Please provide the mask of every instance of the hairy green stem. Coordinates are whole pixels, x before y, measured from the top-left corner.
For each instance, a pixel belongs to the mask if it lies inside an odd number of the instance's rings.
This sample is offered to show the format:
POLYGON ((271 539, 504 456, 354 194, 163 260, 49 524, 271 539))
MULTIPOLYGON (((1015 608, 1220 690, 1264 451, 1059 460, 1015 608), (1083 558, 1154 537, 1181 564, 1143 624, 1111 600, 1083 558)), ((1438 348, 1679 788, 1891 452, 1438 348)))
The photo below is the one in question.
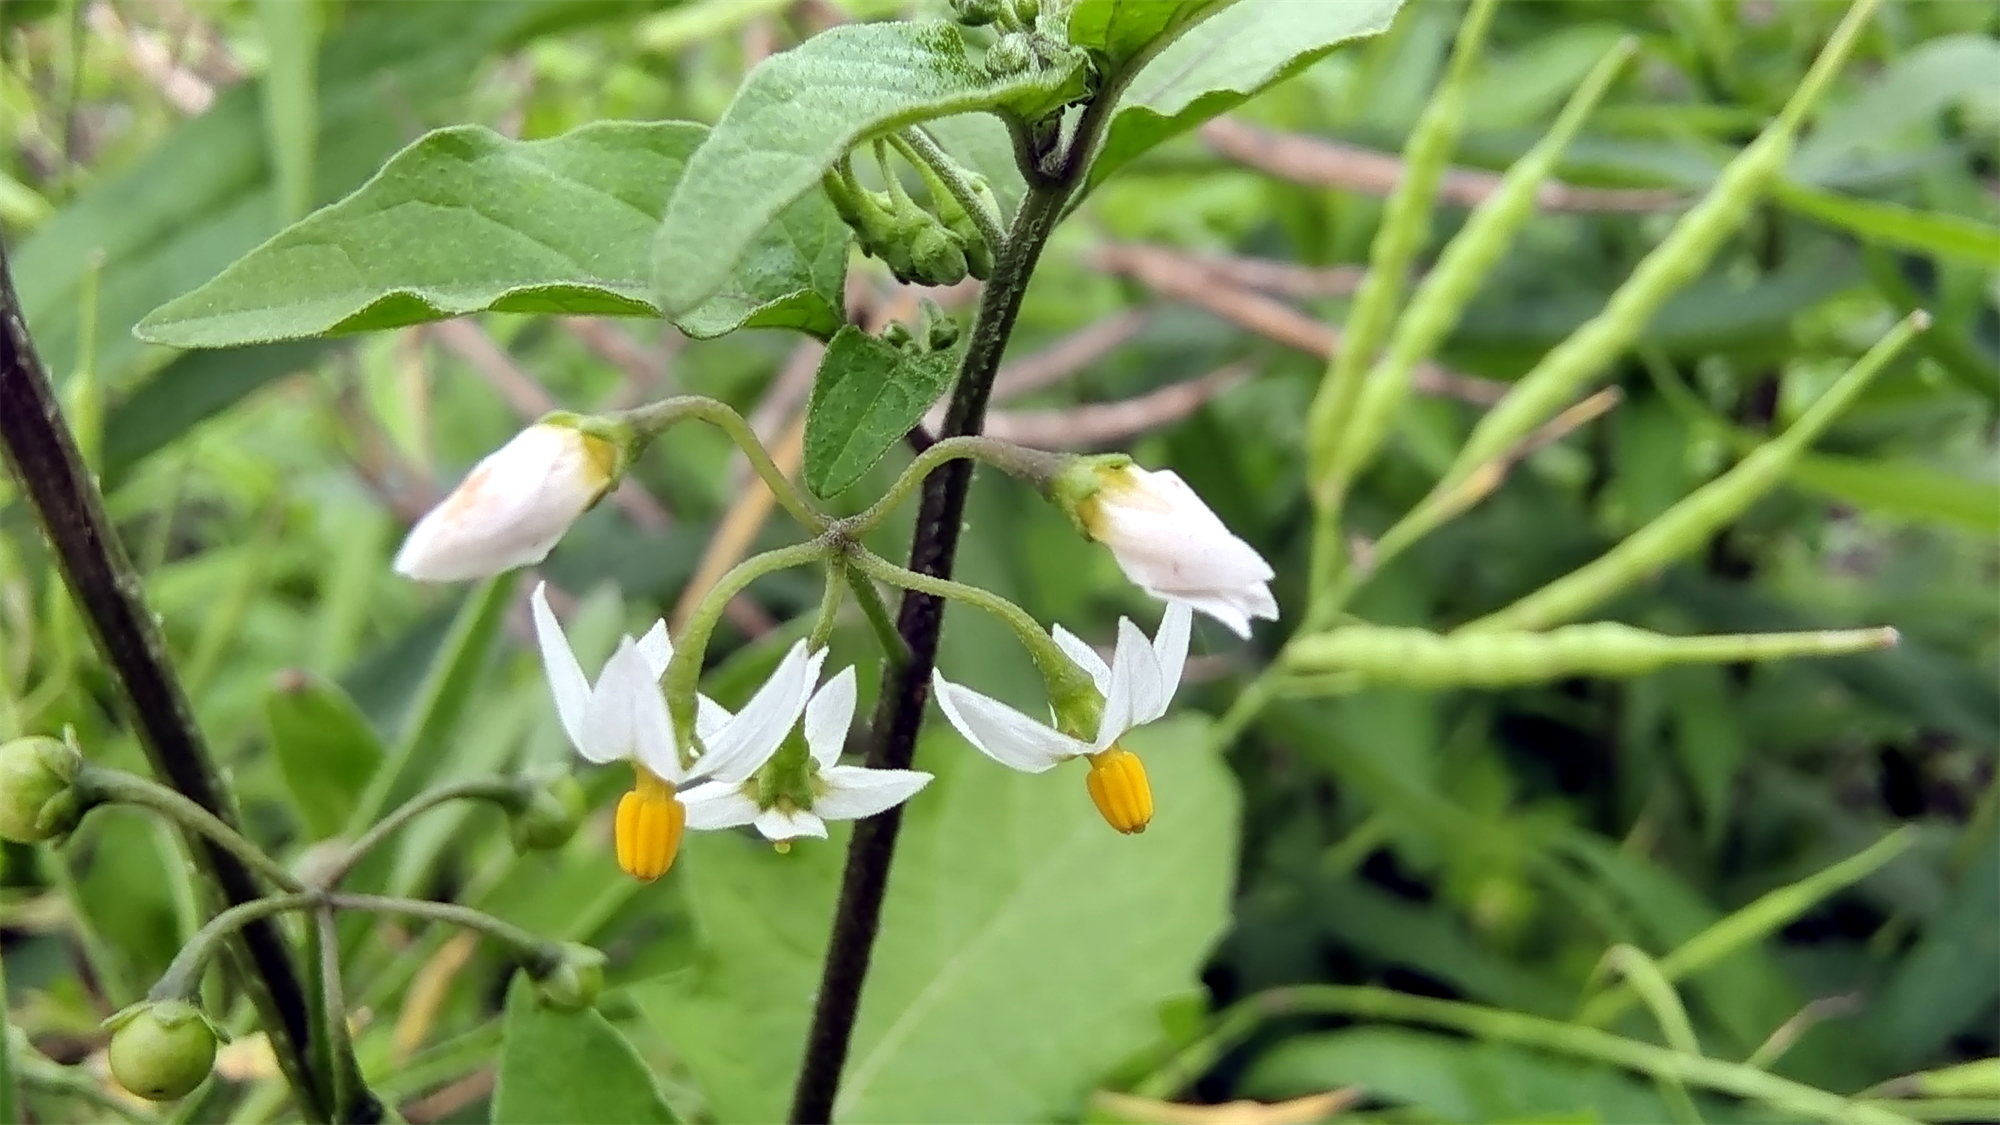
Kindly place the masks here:
POLYGON ((643 441, 649 442, 677 423, 688 420, 700 420, 721 429, 746 456, 753 469, 771 490, 780 505, 813 535, 823 533, 828 525, 828 518, 816 508, 776 464, 768 451, 739 413, 724 403, 706 396, 675 396, 610 416, 637 431, 643 441))
POLYGON ((730 569, 706 593, 690 615, 662 678, 678 744, 684 752, 692 745, 695 726, 696 695, 708 641, 728 602, 756 579, 775 572, 830 557, 836 546, 822 538, 749 557, 730 569))
POLYGON ((176 791, 141 777, 121 771, 86 765, 78 774, 74 783, 87 803, 120 803, 145 808, 171 819, 185 831, 197 835, 227 851, 277 887, 294 892, 304 890, 303 884, 261 849, 220 818, 176 791))
POLYGON ((183 999, 197 1002, 202 971, 227 939, 243 928, 285 912, 311 908, 323 900, 318 892, 298 891, 254 900, 231 907, 215 915, 181 948, 167 969, 146 995, 149 1000, 183 999))
POLYGON ((451 782, 434 787, 412 798, 391 812, 352 843, 318 875, 315 881, 320 887, 333 888, 363 859, 392 834, 424 812, 455 800, 472 799, 490 801, 511 813, 524 807, 530 798, 523 782, 515 778, 489 777, 451 782))
POLYGON ((1061 468, 1064 457, 982 435, 964 435, 937 440, 919 453, 878 500, 860 513, 841 522, 848 537, 858 539, 876 527, 939 467, 955 460, 973 460, 992 466, 1045 490, 1061 468))
POLYGON ((399 915, 448 924, 492 938, 507 946, 517 962, 533 976, 544 975, 559 965, 563 956, 560 946, 520 927, 510 924, 482 911, 456 904, 352 892, 328 892, 323 895, 324 902, 335 909, 367 911, 372 913, 399 915))
MULTIPOLYGON (((173 672, 159 624, 143 600, 143 579, 132 565, 63 417, 44 364, 34 349, 14 288, 4 248, 0 248, 0 448, 52 549, 57 565, 102 657, 119 685, 152 768, 173 789, 228 824, 226 787, 201 734, 182 685, 173 672)), ((305 1062, 310 1030, 305 992, 289 951, 277 930, 260 923, 243 930, 247 988, 270 1038, 275 1058, 294 1092, 301 1115, 317 1122, 329 1118, 329 1087, 305 1062)), ((224 903, 241 904, 260 893, 249 866, 226 848, 205 837, 193 852, 224 903)), ((358 1104, 364 1115, 379 1114, 379 1107, 365 1091, 358 1104)))
POLYGON ((825 571, 821 602, 808 638, 808 652, 825 648, 830 642, 837 620, 846 585, 844 580, 845 570, 839 564, 829 561, 825 571))
POLYGON ((920 162, 934 174, 978 227, 987 244, 996 251, 1004 242, 1006 234, 998 216, 992 212, 966 179, 961 169, 922 128, 913 126, 894 135, 891 139, 906 158, 920 162))
POLYGON ((848 564, 843 564, 843 575, 866 619, 882 647, 885 658, 891 667, 899 667, 907 663, 910 656, 908 644, 899 633, 883 599, 871 580, 848 564))

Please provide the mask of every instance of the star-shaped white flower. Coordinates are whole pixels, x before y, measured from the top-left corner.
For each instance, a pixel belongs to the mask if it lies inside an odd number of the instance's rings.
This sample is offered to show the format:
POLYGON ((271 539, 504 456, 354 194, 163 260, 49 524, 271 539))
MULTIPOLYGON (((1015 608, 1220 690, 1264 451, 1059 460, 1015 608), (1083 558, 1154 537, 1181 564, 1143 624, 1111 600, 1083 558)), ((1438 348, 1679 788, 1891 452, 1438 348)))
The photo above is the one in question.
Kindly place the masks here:
POLYGON ((1069 759, 1086 758, 1091 762, 1090 791, 1100 811, 1120 832, 1142 832, 1151 815, 1151 794, 1138 758, 1116 744, 1128 731, 1164 716, 1179 684, 1188 648, 1192 612, 1188 603, 1168 602, 1157 635, 1150 643, 1135 623, 1121 617, 1116 648, 1109 665, 1088 645, 1059 625, 1050 633, 1063 652, 1089 676, 1104 702, 1094 738, 1088 741, 1033 719, 1004 703, 933 673, 935 695, 947 719, 970 743, 996 761, 1023 772, 1042 773, 1069 759))
POLYGON ((854 668, 842 670, 815 693, 805 708, 803 734, 807 756, 798 779, 773 779, 775 792, 765 793, 763 783, 752 778, 766 762, 745 762, 730 771, 713 773, 713 779, 683 793, 690 828, 711 829, 753 824, 768 840, 781 841, 803 836, 826 837, 826 820, 859 819, 874 815, 910 798, 933 779, 924 771, 875 769, 837 764, 857 705, 854 668))
POLYGON ((697 696, 696 733, 706 750, 686 768, 658 680, 674 653, 662 621, 637 641, 625 636, 593 685, 585 675, 548 604, 544 583, 535 589, 531 601, 539 648, 561 725, 578 754, 595 764, 629 760, 635 769, 635 787, 620 800, 615 835, 620 865, 629 874, 649 881, 670 867, 688 818, 677 789, 684 784, 755 770, 773 754, 797 720, 822 657, 809 658, 803 640, 794 645, 740 713, 733 715, 706 697, 697 696))
POLYGON ((1247 639, 1252 619, 1276 619, 1279 608, 1268 587, 1274 571, 1256 550, 1235 534, 1176 473, 1129 466, 1096 471, 1097 489, 1077 506, 1076 515, 1089 536, 1109 548, 1126 577, 1154 596, 1170 602, 1184 602, 1247 639))

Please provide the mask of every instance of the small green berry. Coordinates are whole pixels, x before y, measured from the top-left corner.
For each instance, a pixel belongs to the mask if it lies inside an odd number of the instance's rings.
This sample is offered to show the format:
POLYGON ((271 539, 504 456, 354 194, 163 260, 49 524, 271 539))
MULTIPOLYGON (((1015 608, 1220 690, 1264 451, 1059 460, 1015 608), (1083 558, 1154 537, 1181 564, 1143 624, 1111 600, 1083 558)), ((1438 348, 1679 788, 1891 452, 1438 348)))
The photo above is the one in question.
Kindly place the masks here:
POLYGON ((80 819, 83 809, 72 784, 82 759, 72 745, 45 736, 33 736, 0 743, 0 838, 20 843, 39 843, 68 834, 80 819))
POLYGON ((529 779, 532 791, 526 804, 511 814, 512 837, 517 850, 546 850, 560 847, 572 837, 585 815, 587 800, 582 788, 572 776, 564 771, 529 779))
POLYGON ((536 980, 541 1001, 548 1007, 565 1012, 581 1011, 591 1006, 602 987, 605 957, 601 952, 589 946, 577 943, 562 943, 560 959, 536 980))
POLYGON ((155 1101, 177 1100, 194 1090, 212 1072, 218 1038, 204 1015, 192 1004, 182 999, 142 1003, 111 1018, 115 1027, 108 1051, 110 1069, 118 1083, 133 1094, 155 1101))

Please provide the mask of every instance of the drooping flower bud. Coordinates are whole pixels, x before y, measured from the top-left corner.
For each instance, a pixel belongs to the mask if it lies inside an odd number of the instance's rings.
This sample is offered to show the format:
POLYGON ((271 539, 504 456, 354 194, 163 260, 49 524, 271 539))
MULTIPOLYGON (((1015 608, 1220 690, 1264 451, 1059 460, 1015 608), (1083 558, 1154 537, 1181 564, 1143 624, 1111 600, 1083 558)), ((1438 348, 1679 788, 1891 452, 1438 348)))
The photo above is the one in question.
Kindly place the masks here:
POLYGON ((524 805, 510 813, 510 825, 513 842, 519 851, 554 849, 563 846, 572 836, 586 813, 587 798, 581 786, 567 771, 558 770, 544 775, 525 779, 529 793, 524 805))
POLYGON ((107 1054, 112 1075, 123 1088, 153 1102, 180 1099, 198 1087, 212 1070, 219 1035, 199 1008, 185 1000, 144 1001, 118 1012, 105 1022, 114 1029, 107 1054))
POLYGON ((1054 480, 1049 494, 1087 537, 1108 547, 1127 578, 1162 600, 1184 602, 1247 638, 1251 619, 1276 619, 1278 607, 1267 586, 1275 572, 1256 550, 1232 532, 1175 472, 1142 470, 1123 455, 1074 458, 1054 480))
POLYGON ((572 523, 598 500, 622 474, 628 456, 617 441, 584 430, 574 415, 554 414, 530 426, 478 464, 459 486, 416 524, 396 557, 395 571, 416 580, 441 582, 483 578, 542 561, 572 523))
POLYGON ((85 808, 73 785, 82 757, 71 744, 44 736, 30 736, 0 744, 0 838, 20 843, 40 843, 67 835, 77 825, 85 808))
POLYGON ((591 946, 571 942, 561 944, 561 959, 536 978, 538 996, 545 1005, 556 1010, 568 1012, 580 1011, 590 1007, 601 990, 605 955, 591 946))

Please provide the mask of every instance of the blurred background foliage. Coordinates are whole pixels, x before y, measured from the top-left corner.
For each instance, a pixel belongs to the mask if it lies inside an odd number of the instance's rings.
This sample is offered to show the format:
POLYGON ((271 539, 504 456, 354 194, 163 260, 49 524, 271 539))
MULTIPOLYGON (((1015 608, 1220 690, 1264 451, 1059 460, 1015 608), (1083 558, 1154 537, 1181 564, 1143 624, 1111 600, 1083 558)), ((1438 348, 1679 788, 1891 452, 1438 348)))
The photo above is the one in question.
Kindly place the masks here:
MULTIPOLYGON (((1163 815, 1155 833, 1043 854, 1033 840, 1089 818, 1080 791, 978 768, 933 730, 919 762, 947 776, 918 802, 858 1049, 881 1072, 845 1105, 859 1120, 988 1116, 1215 1121, 1147 1100, 1295 1099, 1292 1121, 1345 1112, 1389 1121, 1768 1119, 1783 1113, 1702 1095, 1689 1105, 1635 1073, 1470 1035, 1318 1014, 1298 985, 1363 982, 1663 1040, 1646 1005, 1596 1003, 1606 949, 1624 943, 1660 958, 1752 903, 1676 979, 1700 1049, 1843 1095, 2000 1049, 2000 824, 1995 797, 2000 558, 2000 18, 1989 3, 1900 0, 1878 14, 1770 203, 1664 311, 1615 374, 1619 404, 1526 460, 1498 493, 1368 586, 1354 610, 1376 622, 1448 627, 1501 606, 1599 553, 1782 426, 1906 310, 1928 308, 1937 324, 1768 498, 1699 553, 1608 608, 1617 619, 1670 632, 1895 625, 1905 642, 1887 654, 1484 693, 1391 691, 1271 704, 1214 766, 1193 717, 1156 730, 1163 815), (1064 959, 1075 942, 1128 948, 1126 980, 1099 980, 1064 959), (983 1039, 1047 1045, 1014 1064, 963 1061, 983 1039), (1901 824, 1908 845, 1813 881, 1901 824), (881 1025, 944 979, 953 991, 908 1027, 881 1025)), ((585 410, 689 389, 733 402, 789 455, 816 345, 768 331, 691 344, 657 323, 493 316, 361 337, 180 354, 139 344, 130 326, 301 215, 351 191, 422 130, 466 121, 537 138, 603 118, 714 120, 749 65, 834 22, 930 10, 870 1, 351 0, 0 2, 0 225, 29 314, 252 832, 302 864, 362 806, 387 760, 404 786, 567 756, 526 638, 519 588, 419 588, 387 569, 401 530, 474 461, 551 403, 585 410)), ((1393 159, 1440 71, 1461 5, 1415 0, 1384 35, 1341 51, 1103 183, 1053 241, 1021 315, 995 431, 1035 445, 1121 449, 1179 472, 1276 565, 1287 610, 1304 604, 1303 414, 1397 170, 1393 159)), ((1349 509, 1353 534, 1376 534, 1427 490, 1492 392, 1584 320, 1789 93, 1844 6, 1819 0, 1508 0, 1495 20, 1433 250, 1618 36, 1637 35, 1641 54, 1571 149, 1540 214, 1483 290, 1349 509)), ((422 820, 368 879, 397 891, 458 900, 613 955, 606 1014, 658 1077, 635 1111, 754 1118, 781 1110, 839 858, 810 843, 780 862, 739 838, 697 840, 684 875, 644 888, 617 874, 599 822, 557 855, 516 858, 497 814, 460 808, 422 820), (733 1033, 774 1042, 724 1059, 733 1033)), ((128 811, 98 814, 62 852, 5 846, 0 885, 8 1016, 51 1059, 99 1066, 100 1018, 141 994, 207 913, 172 832, 128 811)), ((683 427, 564 542, 543 570, 587 651, 675 610, 716 563, 789 538, 722 437, 683 427)), ((508 965, 467 939, 382 924, 348 943, 363 1065, 410 1120, 536 1120, 577 1110, 524 1077, 493 1099, 508 965)), ((21 503, 0 481, 0 737, 72 726, 95 759, 140 769, 130 730, 21 503)), ((1006 482, 983 481, 974 493, 960 573, 1098 641, 1149 605, 1051 509, 1006 482)), ((802 632, 818 590, 798 574, 759 582, 736 610, 708 686, 726 701, 802 632)), ((941 662, 956 677, 1027 704, 1039 686, 1002 629, 955 609, 941 662)), ((1282 623, 1248 644, 1200 627, 1183 709, 1218 714, 1283 639, 1282 623)), ((252 1036, 186 1112, 261 1121, 288 1111, 252 1036)), ((516 1004, 502 1063, 597 1043, 516 1004)), ((873 325, 913 317, 914 295, 861 268, 849 312, 873 325)), ((35 1120, 90 1120, 88 1101, 33 1094, 35 1120)), ((1996 1120, 2000 1106, 1958 1098, 1928 1116, 1996 1120)), ((870 669, 862 629, 837 642, 870 669)))

